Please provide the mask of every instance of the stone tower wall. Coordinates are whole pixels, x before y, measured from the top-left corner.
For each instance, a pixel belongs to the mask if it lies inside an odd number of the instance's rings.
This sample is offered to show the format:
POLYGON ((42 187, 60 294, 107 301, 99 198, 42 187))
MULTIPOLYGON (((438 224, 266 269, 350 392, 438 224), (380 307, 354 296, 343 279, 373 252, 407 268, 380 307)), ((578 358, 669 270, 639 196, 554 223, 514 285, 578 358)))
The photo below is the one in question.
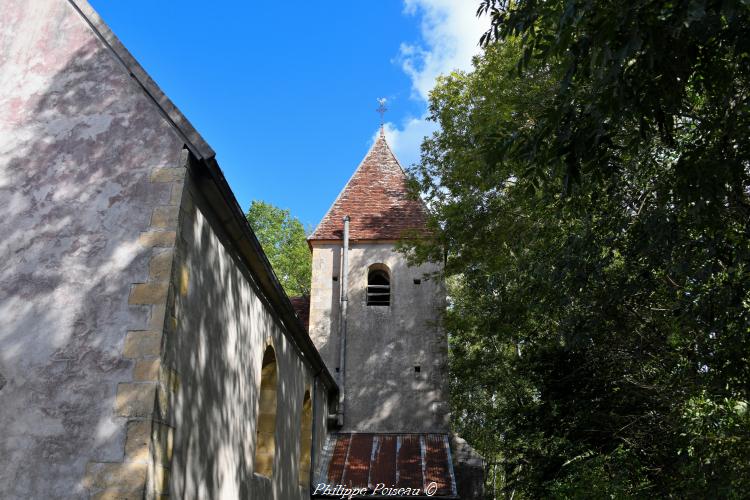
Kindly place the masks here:
MULTIPOLYGON (((391 432, 448 432, 448 407, 446 403, 445 373, 447 352, 447 340, 438 320, 446 302, 443 282, 434 275, 440 268, 435 263, 411 267, 391 242, 351 242, 349 256, 349 278, 346 361, 346 393, 344 431, 391 432), (389 268, 391 277, 391 306, 366 306, 367 272, 371 264, 384 264, 389 268)), ((339 305, 341 244, 313 242, 313 276, 309 332, 333 374, 339 366, 339 305)))

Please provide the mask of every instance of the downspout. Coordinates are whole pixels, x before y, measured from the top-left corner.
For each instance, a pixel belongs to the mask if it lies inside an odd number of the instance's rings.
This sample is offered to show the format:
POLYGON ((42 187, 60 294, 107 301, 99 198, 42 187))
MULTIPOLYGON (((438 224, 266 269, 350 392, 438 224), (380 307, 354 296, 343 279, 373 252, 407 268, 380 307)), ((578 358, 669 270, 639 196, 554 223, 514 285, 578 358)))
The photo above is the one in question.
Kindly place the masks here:
POLYGON ((339 402, 337 416, 337 425, 343 428, 344 422, 345 394, 346 350, 347 318, 348 292, 348 262, 349 240, 349 225, 350 219, 348 215, 343 218, 344 224, 341 281, 340 308, 340 348, 339 371, 339 402))
MULTIPOLYGON (((318 437, 318 423, 319 409, 317 408, 318 402, 317 393, 318 395, 319 373, 316 373, 313 377, 313 384, 311 397, 312 411, 312 420, 310 456, 310 469, 309 473, 308 490, 317 478, 317 459, 316 461, 317 448, 316 444, 318 437)), ((325 428, 325 421, 322 426, 325 428)))

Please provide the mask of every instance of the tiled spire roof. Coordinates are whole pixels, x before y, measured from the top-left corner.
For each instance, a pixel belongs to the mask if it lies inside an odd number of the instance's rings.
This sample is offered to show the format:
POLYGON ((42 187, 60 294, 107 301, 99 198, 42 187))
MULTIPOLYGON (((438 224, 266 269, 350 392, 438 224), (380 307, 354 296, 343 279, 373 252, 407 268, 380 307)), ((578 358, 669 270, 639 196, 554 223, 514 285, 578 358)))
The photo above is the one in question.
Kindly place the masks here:
POLYGON ((415 230, 421 232, 426 230, 426 211, 421 201, 410 198, 407 193, 406 176, 398 161, 388 145, 381 127, 379 136, 361 163, 308 240, 340 240, 343 235, 343 217, 350 215, 350 240, 395 240, 415 230))

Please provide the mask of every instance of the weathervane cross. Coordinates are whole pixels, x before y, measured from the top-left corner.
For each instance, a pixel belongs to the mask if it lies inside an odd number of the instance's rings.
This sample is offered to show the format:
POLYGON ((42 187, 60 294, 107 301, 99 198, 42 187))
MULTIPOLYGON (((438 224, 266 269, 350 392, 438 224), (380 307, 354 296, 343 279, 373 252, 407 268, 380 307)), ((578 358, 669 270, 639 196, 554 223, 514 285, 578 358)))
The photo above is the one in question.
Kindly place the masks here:
POLYGON ((379 107, 375 110, 380 114, 381 122, 381 127, 383 126, 384 122, 384 115, 385 113, 388 109, 385 105, 388 99, 384 98, 378 98, 377 100, 379 104, 379 107))

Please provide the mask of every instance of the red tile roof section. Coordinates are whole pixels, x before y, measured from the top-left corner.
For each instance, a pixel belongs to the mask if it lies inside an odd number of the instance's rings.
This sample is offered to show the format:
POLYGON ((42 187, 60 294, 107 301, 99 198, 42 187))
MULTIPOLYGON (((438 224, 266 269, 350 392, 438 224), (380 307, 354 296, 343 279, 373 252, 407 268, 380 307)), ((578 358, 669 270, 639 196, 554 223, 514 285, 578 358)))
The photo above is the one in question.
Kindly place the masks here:
POLYGON ((290 302, 291 302, 297 316, 303 324, 306 330, 309 332, 309 321, 310 301, 310 297, 302 296, 298 296, 294 297, 290 297, 290 302))
MULTIPOLYGON (((386 434, 372 433, 334 433, 328 437, 315 485, 323 483, 334 488, 340 485, 347 488, 367 488, 371 494, 380 483, 387 488, 404 488, 419 489, 422 497, 431 496, 426 493, 429 487, 432 498, 456 498, 456 485, 452 466, 449 440, 447 434, 391 433, 386 434)), ((315 498, 328 498, 319 493, 315 498)))
POLYGON ((380 135, 318 226, 309 238, 310 241, 319 240, 341 240, 343 233, 343 217, 350 215, 350 240, 397 240, 415 231, 422 234, 426 229, 426 211, 422 202, 408 197, 407 178, 398 161, 388 145, 381 130, 380 135))

